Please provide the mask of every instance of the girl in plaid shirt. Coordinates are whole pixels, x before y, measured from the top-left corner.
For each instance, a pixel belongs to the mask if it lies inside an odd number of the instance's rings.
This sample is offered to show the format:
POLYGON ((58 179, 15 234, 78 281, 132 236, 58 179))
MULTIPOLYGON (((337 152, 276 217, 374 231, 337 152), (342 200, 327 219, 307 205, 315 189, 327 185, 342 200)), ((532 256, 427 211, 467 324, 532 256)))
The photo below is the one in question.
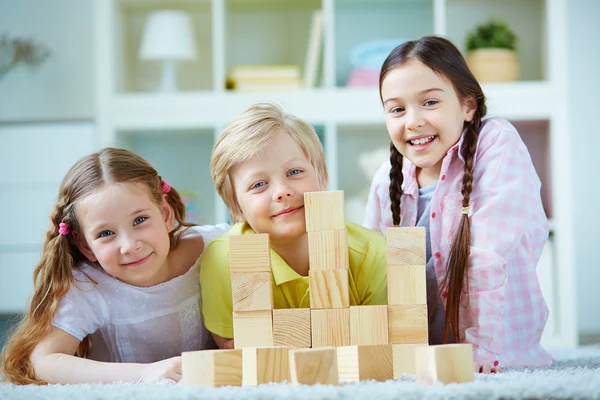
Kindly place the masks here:
POLYGON ((380 167, 372 183, 364 225, 383 233, 391 226, 425 226, 427 234, 427 282, 430 344, 465 342, 473 344, 477 372, 497 372, 501 367, 548 366, 553 360, 539 343, 549 313, 537 279, 536 266, 549 232, 540 194, 541 185, 528 152, 517 131, 509 122, 501 119, 483 119, 486 113, 485 97, 480 86, 470 71, 459 50, 448 40, 437 37, 425 37, 417 41, 406 42, 393 50, 383 64, 380 76, 380 93, 385 112, 387 129, 391 139, 391 160, 380 167))

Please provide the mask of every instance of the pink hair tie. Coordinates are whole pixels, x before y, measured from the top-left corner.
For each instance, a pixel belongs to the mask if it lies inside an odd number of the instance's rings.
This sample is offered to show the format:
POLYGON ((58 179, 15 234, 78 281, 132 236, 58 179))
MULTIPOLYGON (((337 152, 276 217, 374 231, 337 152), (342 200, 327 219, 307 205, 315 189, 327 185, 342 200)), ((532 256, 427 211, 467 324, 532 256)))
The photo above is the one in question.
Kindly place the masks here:
POLYGON ((162 183, 161 187, 161 191, 164 193, 168 193, 171 189, 171 186, 167 182, 163 180, 162 183))
POLYGON ((59 224, 58 233, 61 235, 65 235, 69 234, 69 227, 67 223, 63 222, 62 222, 60 223, 59 224))

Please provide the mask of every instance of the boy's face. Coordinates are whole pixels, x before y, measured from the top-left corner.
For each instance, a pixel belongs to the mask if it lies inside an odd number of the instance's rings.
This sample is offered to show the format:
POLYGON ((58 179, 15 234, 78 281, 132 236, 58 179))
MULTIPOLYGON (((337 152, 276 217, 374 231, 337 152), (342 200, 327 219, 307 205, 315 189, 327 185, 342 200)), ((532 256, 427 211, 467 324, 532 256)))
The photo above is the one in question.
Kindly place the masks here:
POLYGON ((294 240, 306 233, 304 202, 304 193, 323 190, 320 184, 317 172, 312 165, 306 158, 301 148, 286 131, 279 131, 262 154, 256 158, 237 165, 233 170, 231 175, 237 200, 242 212, 241 218, 246 221, 258 233, 269 233, 271 242, 294 240))

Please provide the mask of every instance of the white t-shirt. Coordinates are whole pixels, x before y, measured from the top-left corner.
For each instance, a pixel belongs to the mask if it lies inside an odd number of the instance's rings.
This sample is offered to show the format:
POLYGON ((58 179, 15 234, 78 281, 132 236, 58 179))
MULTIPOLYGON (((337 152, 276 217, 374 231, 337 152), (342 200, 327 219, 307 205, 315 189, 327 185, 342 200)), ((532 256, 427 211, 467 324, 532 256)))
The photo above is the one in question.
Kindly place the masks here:
MULTIPOLYGON (((90 334, 91 348, 88 356, 91 360, 114 362, 149 363, 179 355, 184 351, 205 349, 211 342, 210 334, 204 326, 201 313, 199 277, 199 260, 184 274, 171 280, 152 287, 136 287, 118 280, 90 263, 84 263, 73 271, 76 285, 61 299, 58 310, 53 321, 53 325, 81 341, 90 334)), ((231 228, 225 224, 214 226, 191 227, 203 236, 206 248, 207 244, 231 228)))

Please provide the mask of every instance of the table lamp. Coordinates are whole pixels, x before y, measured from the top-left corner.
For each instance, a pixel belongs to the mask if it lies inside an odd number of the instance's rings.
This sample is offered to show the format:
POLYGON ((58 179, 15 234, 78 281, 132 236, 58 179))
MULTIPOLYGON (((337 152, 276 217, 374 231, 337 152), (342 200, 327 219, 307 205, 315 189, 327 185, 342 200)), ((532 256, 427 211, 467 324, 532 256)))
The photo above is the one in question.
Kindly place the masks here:
POLYGON ((161 79, 160 90, 167 92, 175 91, 177 86, 176 81, 176 71, 178 62, 186 60, 192 60, 196 58, 196 48, 190 15, 184 11, 176 10, 159 10, 151 13, 148 17, 145 26, 139 53, 140 59, 145 60, 161 61, 161 79))

